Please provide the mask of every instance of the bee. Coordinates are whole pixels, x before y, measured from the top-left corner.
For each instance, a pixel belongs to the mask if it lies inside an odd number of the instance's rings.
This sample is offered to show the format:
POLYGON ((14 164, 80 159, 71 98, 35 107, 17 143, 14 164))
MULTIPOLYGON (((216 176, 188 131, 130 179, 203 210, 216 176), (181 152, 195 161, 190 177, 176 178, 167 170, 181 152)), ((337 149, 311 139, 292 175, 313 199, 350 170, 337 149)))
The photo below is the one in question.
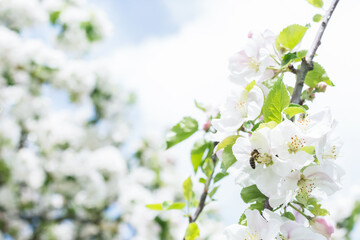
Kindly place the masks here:
POLYGON ((251 168, 254 169, 255 169, 256 165, 255 166, 255 162, 259 155, 260 154, 257 149, 255 149, 251 152, 251 156, 249 160, 251 168))

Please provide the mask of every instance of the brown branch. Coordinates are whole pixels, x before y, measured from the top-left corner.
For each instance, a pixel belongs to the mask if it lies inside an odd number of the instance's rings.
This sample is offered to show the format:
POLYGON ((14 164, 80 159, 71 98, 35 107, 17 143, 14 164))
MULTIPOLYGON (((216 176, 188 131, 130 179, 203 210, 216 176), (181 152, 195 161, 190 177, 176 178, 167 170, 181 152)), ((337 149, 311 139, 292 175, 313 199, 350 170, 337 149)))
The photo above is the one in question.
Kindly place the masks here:
MULTIPOLYGON (((203 210, 205 206, 205 202, 208 194, 209 187, 213 177, 217 160, 216 154, 215 153, 212 157, 212 160, 214 164, 214 167, 212 172, 205 185, 204 184, 204 189, 202 194, 200 200, 199 204, 193 217, 190 216, 189 219, 189 223, 195 222, 203 210)), ((219 142, 214 142, 214 149, 218 143, 219 142)))
POLYGON ((321 43, 321 39, 330 19, 339 1, 340 0, 333 0, 333 1, 330 7, 324 16, 316 36, 313 43, 311 47, 307 53, 306 57, 302 60, 300 68, 297 72, 297 75, 295 87, 293 93, 291 100, 292 103, 301 104, 301 96, 302 90, 304 83, 305 78, 307 73, 313 69, 313 59, 315 55, 317 50, 321 43))

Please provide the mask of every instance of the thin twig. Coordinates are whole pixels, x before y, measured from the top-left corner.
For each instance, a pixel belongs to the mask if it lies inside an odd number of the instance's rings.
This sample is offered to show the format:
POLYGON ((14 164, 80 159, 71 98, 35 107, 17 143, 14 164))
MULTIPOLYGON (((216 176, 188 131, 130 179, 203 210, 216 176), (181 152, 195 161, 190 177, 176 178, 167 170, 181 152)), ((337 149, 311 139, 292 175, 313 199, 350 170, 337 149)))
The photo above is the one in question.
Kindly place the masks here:
MULTIPOLYGON (((209 187, 211 183, 215 170, 215 166, 217 161, 217 157, 215 153, 212 157, 212 160, 214 164, 214 168, 204 187, 203 193, 202 193, 199 204, 194 215, 194 216, 189 218, 189 223, 195 222, 203 210, 205 206, 205 202, 208 194, 209 187)), ((219 142, 214 142, 214 150, 218 143, 219 142)))
POLYGON ((291 100, 292 103, 301 104, 301 96, 302 90, 304 83, 305 78, 307 73, 313 69, 313 59, 315 55, 317 50, 321 43, 321 39, 330 19, 339 1, 340 0, 333 0, 333 1, 330 7, 324 17, 321 23, 318 31, 313 43, 306 56, 302 61, 300 68, 297 73, 296 83, 295 86, 291 100))

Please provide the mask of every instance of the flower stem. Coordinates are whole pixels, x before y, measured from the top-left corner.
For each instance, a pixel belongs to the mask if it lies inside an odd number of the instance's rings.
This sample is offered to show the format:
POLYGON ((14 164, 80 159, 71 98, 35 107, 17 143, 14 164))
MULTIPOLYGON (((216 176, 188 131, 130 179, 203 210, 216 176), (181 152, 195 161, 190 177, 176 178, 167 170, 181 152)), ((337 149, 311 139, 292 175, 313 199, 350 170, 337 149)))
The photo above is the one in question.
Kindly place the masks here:
POLYGON ((289 204, 290 208, 291 207, 306 218, 308 220, 310 220, 312 218, 308 216, 293 205, 290 203, 289 204))

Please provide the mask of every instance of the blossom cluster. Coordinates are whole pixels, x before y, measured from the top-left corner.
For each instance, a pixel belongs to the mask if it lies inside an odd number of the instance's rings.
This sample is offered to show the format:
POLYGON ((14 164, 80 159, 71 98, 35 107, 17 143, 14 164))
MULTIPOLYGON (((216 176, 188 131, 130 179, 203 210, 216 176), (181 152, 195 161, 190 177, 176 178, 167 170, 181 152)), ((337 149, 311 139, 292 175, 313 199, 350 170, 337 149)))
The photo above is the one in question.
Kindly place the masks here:
MULTIPOLYGON (((0 101, 1 105, 0 122, 0 238, 25 239, 177 239, 180 233, 176 226, 180 215, 167 216, 144 211, 147 201, 158 201, 163 198, 175 200, 179 197, 175 167, 173 160, 159 151, 158 140, 152 138, 142 141, 136 140, 131 151, 125 149, 124 144, 130 145, 129 140, 133 130, 130 120, 131 105, 134 97, 119 84, 106 63, 98 60, 85 60, 81 57, 75 58, 63 49, 81 51, 89 50, 92 43, 100 40, 107 35, 110 29, 101 12, 81 0, 24 0, 0 1, 0 101), (40 39, 32 39, 23 33, 46 23, 49 27, 60 31, 56 37, 56 49, 40 39)), ((207 235, 211 236, 216 224, 215 220, 206 220, 205 226, 209 226, 207 235)))
MULTIPOLYGON (((285 84, 284 75, 292 73, 297 57, 301 62, 300 51, 293 53, 293 48, 283 49, 275 44, 281 42, 281 34, 276 38, 268 30, 261 34, 250 33, 248 41, 244 49, 237 53, 231 58, 229 67, 231 72, 230 78, 236 85, 226 102, 220 109, 220 117, 212 120, 212 125, 216 132, 211 137, 213 141, 220 142, 215 150, 217 155, 227 167, 225 170, 235 177, 236 183, 243 187, 241 195, 244 201, 248 203, 253 203, 240 219, 240 223, 228 227, 225 231, 228 239, 310 239, 330 239, 334 229, 324 218, 328 210, 321 208, 319 201, 324 199, 333 194, 341 188, 341 179, 345 172, 337 165, 336 160, 339 156, 342 142, 334 130, 337 124, 328 108, 317 111, 306 110, 310 107, 291 103, 290 98, 292 90, 291 86, 285 84), (294 61, 285 62, 289 54, 293 54, 294 61)), ((304 81, 310 88, 313 84, 309 78, 304 81)), ((302 104, 308 99, 303 93, 302 104)), ((333 85, 328 81, 320 84, 333 85)), ((294 29, 298 27, 290 26, 294 29)))

